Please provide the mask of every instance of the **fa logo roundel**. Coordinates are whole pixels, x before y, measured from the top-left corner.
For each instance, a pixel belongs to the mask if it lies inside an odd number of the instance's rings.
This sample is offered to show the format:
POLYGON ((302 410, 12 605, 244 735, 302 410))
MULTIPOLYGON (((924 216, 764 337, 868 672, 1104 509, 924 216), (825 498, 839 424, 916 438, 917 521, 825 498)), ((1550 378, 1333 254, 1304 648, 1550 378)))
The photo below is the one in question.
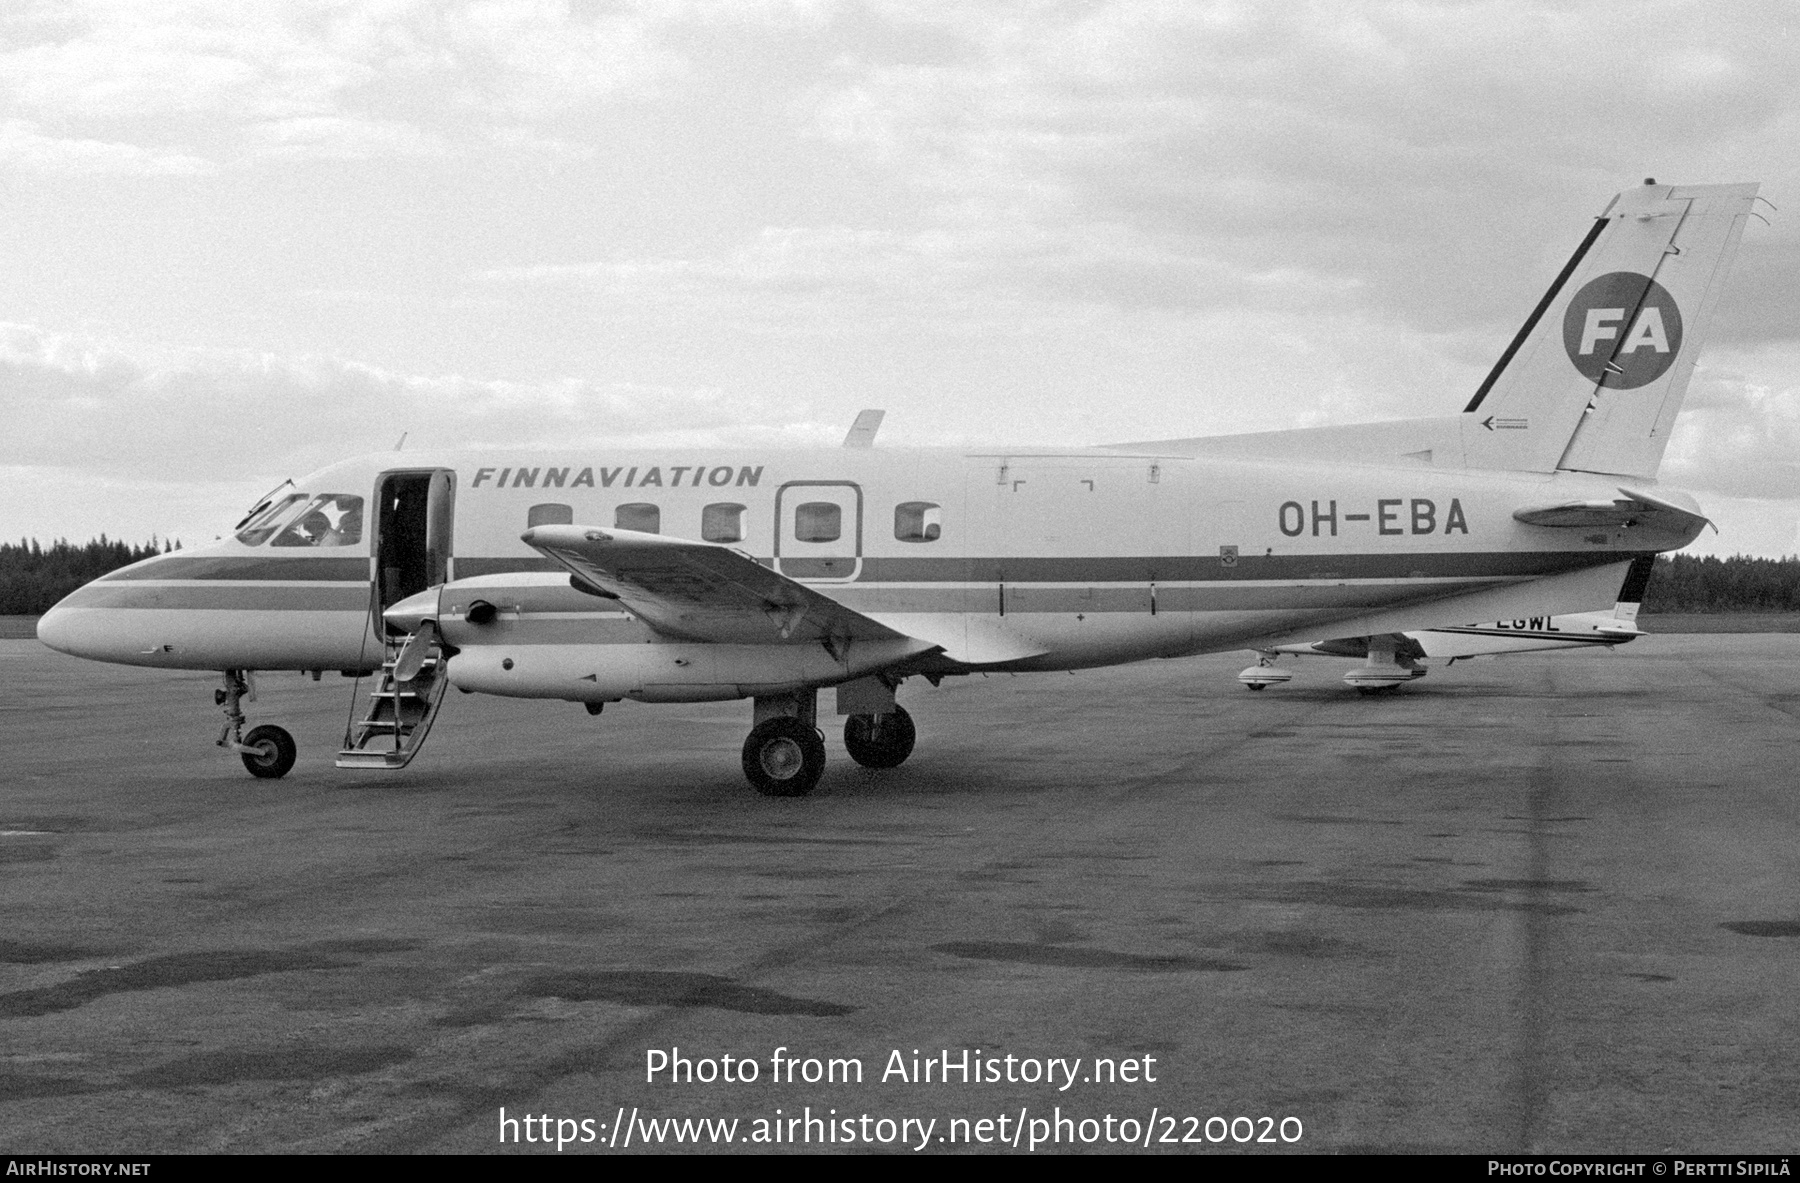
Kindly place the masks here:
POLYGON ((1612 272, 1589 281, 1572 299, 1565 314, 1563 332, 1566 351, 1574 366, 1585 376, 1609 389, 1631 389, 1647 385, 1667 372, 1681 349, 1682 319, 1676 303, 1668 291, 1647 276, 1630 272, 1612 272))

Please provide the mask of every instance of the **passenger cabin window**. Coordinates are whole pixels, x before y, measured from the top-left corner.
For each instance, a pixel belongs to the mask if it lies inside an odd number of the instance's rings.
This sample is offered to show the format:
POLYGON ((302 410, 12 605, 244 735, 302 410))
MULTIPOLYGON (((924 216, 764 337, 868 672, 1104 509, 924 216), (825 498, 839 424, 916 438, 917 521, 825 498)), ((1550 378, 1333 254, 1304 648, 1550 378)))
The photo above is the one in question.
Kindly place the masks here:
POLYGON ((573 524, 573 511, 570 505, 557 503, 546 503, 531 506, 528 511, 528 528, 543 525, 573 524))
POLYGON ((719 543, 742 542, 746 536, 744 526, 747 509, 744 505, 732 503, 718 503, 705 506, 702 512, 701 535, 704 541, 719 543))
POLYGON ((238 541, 248 546, 260 545, 292 518, 293 514, 306 499, 305 494, 295 493, 275 502, 261 506, 248 517, 235 536, 238 541))
POLYGON ((618 506, 615 512, 615 528, 650 533, 660 533, 660 510, 657 505, 648 503, 626 503, 618 506))
POLYGON ((838 540, 842 533, 842 511, 839 505, 829 502, 811 502, 798 505, 795 510, 795 538, 804 542, 830 542, 838 540))
POLYGON ((272 540, 271 545, 278 547, 336 547, 356 544, 362 540, 363 497, 345 494, 320 494, 306 504, 272 540))
POLYGON ((941 507, 935 503, 914 501, 897 504, 895 511, 895 536, 897 540, 908 542, 934 542, 941 536, 941 507))

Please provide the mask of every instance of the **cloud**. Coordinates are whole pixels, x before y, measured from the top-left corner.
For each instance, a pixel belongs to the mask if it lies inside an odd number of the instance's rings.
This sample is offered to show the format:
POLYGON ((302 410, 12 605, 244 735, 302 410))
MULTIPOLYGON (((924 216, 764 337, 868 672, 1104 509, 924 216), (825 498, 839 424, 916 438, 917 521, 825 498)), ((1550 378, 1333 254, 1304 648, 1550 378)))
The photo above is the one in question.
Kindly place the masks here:
POLYGON ((265 158, 285 156, 313 159, 365 159, 379 157, 446 155, 451 149, 444 137, 400 121, 347 118, 339 116, 307 116, 266 122, 245 129, 246 142, 256 145, 256 155, 265 158))
MULTIPOLYGON (((966 51, 944 66, 851 61, 813 94, 814 133, 909 181, 939 221, 1031 235, 1048 225, 1122 226, 1169 257, 1203 258, 1223 268, 1304 272, 1338 282, 1357 306, 1434 332, 1517 322, 1581 233, 1581 217, 1630 179, 1683 166, 1731 171, 1662 179, 1736 181, 1745 161, 1785 160, 1800 92, 1800 42, 1768 35, 1793 18, 1778 4, 1746 4, 1722 20, 1714 6, 1690 2, 1555 4, 1182 4, 1129 0, 1016 18, 1010 8, 884 6, 891 21, 928 23, 960 39, 966 51)), ((1139 272, 1154 291, 1154 267, 1139 272)))
POLYGON ((529 383, 473 380, 453 375, 408 375, 332 357, 281 357, 230 351, 132 351, 118 345, 18 324, 0 324, 0 416, 13 426, 0 441, 0 465, 86 470, 128 480, 161 480, 185 471, 218 481, 301 474, 353 454, 389 447, 406 431, 410 447, 574 445, 603 440, 620 445, 810 445, 841 440, 844 425, 816 422, 801 405, 776 405, 707 388, 594 383, 575 379, 529 383))
POLYGON ((1292 266, 1253 269, 1198 252, 1192 243, 1155 240, 1121 224, 1028 227, 944 226, 909 233, 841 226, 767 227, 727 252, 487 269, 475 277, 485 285, 572 289, 621 308, 713 309, 799 332, 830 333, 903 316, 966 333, 988 332, 997 326, 1055 325, 1095 311, 1319 310, 1358 286, 1356 279, 1292 266))
POLYGON ((35 122, 12 118, 0 122, 0 167, 44 174, 196 176, 216 171, 216 166, 207 159, 179 149, 149 148, 129 143, 77 137, 46 135, 35 122))
POLYGON ((592 11, 585 20, 571 14, 567 5, 549 0, 503 1, 457 5, 443 16, 444 43, 453 57, 461 85, 479 89, 485 100, 480 106, 527 120, 560 114, 629 88, 645 87, 682 72, 683 60, 659 40, 657 27, 644 11, 628 7, 611 11, 592 11))
POLYGON ((218 0, 37 0, 0 11, 0 168, 99 178, 61 187, 21 233, 40 236, 8 288, 21 319, 202 342, 269 343, 273 353, 147 346, 15 325, 0 340, 0 402, 11 417, 0 457, 154 473, 220 463, 245 474, 319 463, 410 429, 500 444, 571 438, 836 440, 848 407, 880 401, 893 409, 887 439, 943 444, 1008 436, 1061 444, 1441 413, 1461 406, 1611 193, 1648 174, 1675 181, 1766 179, 1774 226, 1752 223, 1670 456, 1669 479, 1751 499, 1788 497, 1800 318, 1792 277, 1800 259, 1800 44, 1786 3, 1679 0, 1364 0, 1276 5, 1218 0, 1115 0, 1081 5, 850 0, 304 0, 258 6, 218 0), (149 186, 115 178, 162 174, 192 182, 149 186), (365 163, 308 172, 315 160, 365 163))
POLYGON ((1753 355, 1723 353, 1697 372, 1672 436, 1660 479, 1668 483, 1744 498, 1791 500, 1800 496, 1800 347, 1769 347, 1753 355), (1743 371, 1751 367, 1760 377, 1754 380, 1743 371))
MULTIPOLYGON (((7 155, 14 167, 62 171, 56 166, 92 142, 136 147, 155 157, 155 142, 175 130, 220 164, 260 158, 335 158, 418 154, 422 145, 481 140, 494 129, 555 119, 622 92, 646 89, 683 72, 683 58, 669 46, 656 4, 624 5, 582 14, 551 0, 361 0, 323 5, 300 0, 252 5, 203 0, 148 6, 128 0, 43 0, 0 17, 0 95, 38 134, 70 146, 7 155)), ((514 144, 555 143, 557 136, 515 136, 514 144)))

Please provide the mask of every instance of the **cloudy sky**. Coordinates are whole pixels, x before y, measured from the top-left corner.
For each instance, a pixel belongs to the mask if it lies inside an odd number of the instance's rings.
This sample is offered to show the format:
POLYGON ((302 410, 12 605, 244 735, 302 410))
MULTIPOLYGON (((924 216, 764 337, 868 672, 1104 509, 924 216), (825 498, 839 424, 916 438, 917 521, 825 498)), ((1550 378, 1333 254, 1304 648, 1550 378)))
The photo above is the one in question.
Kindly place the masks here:
POLYGON ((1696 549, 1781 555, 1800 548, 1800 13, 1790 1, 1217 2, 982 3, 977 0, 13 0, 0 8, 0 537, 213 537, 270 484, 351 454, 393 446, 594 441, 836 443, 859 407, 887 407, 884 444, 1079 444, 1456 412, 1606 201, 1631 183, 1759 180, 1778 211, 1751 225, 1662 474, 1700 497, 1723 529, 1696 549))

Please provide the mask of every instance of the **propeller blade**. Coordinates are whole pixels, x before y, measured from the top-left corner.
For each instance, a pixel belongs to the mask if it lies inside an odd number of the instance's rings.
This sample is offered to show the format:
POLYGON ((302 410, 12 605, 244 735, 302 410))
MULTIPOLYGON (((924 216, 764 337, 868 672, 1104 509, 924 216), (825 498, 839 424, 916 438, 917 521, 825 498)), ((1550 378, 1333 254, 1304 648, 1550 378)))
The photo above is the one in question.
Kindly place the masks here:
POLYGON ((436 642, 436 630, 434 622, 426 621, 418 631, 409 637, 396 660, 392 678, 397 682, 409 682, 417 677, 436 642))

